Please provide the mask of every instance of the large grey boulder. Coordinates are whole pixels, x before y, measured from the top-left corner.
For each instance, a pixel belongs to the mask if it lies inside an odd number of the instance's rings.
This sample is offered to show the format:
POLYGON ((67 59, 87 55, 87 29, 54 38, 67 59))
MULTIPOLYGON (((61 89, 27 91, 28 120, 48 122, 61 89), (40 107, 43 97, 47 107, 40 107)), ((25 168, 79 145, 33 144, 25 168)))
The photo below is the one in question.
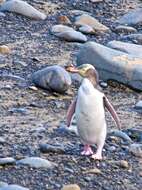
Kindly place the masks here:
POLYGON ((119 20, 116 21, 121 24, 126 24, 130 26, 137 25, 141 25, 142 23, 142 8, 138 8, 136 9, 131 11, 122 16, 119 20))
POLYGON ((142 58, 139 58, 133 55, 128 54, 117 50, 112 49, 103 45, 93 42, 89 42, 85 44, 84 44, 79 52, 77 56, 77 65, 85 64, 86 63, 94 65, 98 71, 100 75, 100 78, 105 81, 110 80, 114 80, 124 84, 134 89, 136 89, 142 91, 142 58))
POLYGON ((131 54, 135 56, 142 57, 142 45, 138 45, 130 43, 129 43, 118 41, 113 40, 113 41, 108 42, 107 46, 114 49, 119 50, 126 53, 131 54))
POLYGON ((47 17, 46 16, 44 13, 42 13, 26 2, 21 0, 10 0, 5 2, 1 5, 0 10, 1 11, 5 11, 17 13, 28 17, 32 19, 43 20, 47 17))
POLYGON ((63 93, 67 91, 71 84, 71 78, 69 74, 63 67, 56 65, 52 66, 50 66, 36 72, 32 75, 32 80, 35 85, 45 89, 61 93, 63 93))

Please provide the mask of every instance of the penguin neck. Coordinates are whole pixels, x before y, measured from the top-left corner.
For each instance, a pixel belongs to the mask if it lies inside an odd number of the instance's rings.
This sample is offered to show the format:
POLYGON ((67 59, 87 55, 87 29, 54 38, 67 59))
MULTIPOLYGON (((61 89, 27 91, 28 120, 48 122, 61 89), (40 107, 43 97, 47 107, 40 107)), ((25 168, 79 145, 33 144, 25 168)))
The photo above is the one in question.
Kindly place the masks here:
POLYGON ((94 87, 95 88, 99 87, 98 86, 99 81, 98 72, 94 69, 89 69, 86 73, 86 77, 84 78, 87 78, 91 83, 94 87))

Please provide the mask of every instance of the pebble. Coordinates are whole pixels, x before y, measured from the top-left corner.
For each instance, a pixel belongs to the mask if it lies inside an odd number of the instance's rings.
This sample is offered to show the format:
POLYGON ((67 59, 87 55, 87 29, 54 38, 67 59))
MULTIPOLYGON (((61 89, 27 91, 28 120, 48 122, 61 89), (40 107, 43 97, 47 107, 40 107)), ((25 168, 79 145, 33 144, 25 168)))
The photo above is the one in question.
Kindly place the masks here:
POLYGON ((107 46, 109 47, 123 52, 126 53, 142 58, 142 52, 141 54, 142 50, 142 45, 138 45, 130 43, 128 43, 120 41, 113 40, 113 41, 108 42, 107 46))
POLYGON ((134 156, 142 158, 142 144, 141 144, 133 143, 135 144, 131 144, 129 148, 129 150, 134 156))
POLYGON ((62 189, 60 190, 81 190, 79 186, 76 184, 70 184, 68 185, 64 185, 62 189))
POLYGON ((0 164, 1 166, 9 164, 15 164, 16 162, 16 160, 14 158, 10 157, 6 157, 4 158, 0 158, 0 164))
POLYGON ((114 31, 118 33, 135 33, 138 31, 133 27, 122 25, 120 25, 116 27, 114 31))
POLYGON ((17 13, 28 17, 32 19, 40 20, 44 20, 46 19, 46 15, 43 13, 42 13, 26 2, 21 0, 9 0, 11 1, 6 1, 5 4, 4 2, 0 8, 1 11, 7 11, 17 13))
POLYGON ((10 184, 12 185, 8 185, 0 188, 0 190, 29 190, 29 189, 15 184, 10 184))
POLYGON ((116 160, 112 160, 107 162, 110 163, 113 167, 118 168, 119 167, 127 169, 129 168, 129 165, 127 161, 123 160, 115 161, 116 160))
POLYGON ((90 2, 95 3, 103 2, 105 0, 90 0, 90 2))
POLYGON ((46 159, 43 159, 39 157, 27 157, 27 158, 17 161, 17 165, 18 164, 28 165, 29 167, 36 168, 43 168, 50 169, 54 167, 55 165, 55 164, 51 162, 46 159))
POLYGON ((120 161, 120 165, 123 169, 124 168, 128 169, 129 167, 129 165, 127 161, 123 160, 120 161))
POLYGON ((6 15, 2 12, 0 12, 0 17, 5 17, 6 15))
POLYGON ((75 30, 71 27, 60 24, 56 25, 55 25, 51 28, 51 32, 55 35, 57 34, 55 33, 60 33, 69 31, 73 31, 75 30))
POLYGON ((62 146, 56 145, 44 144, 40 144, 39 147, 41 152, 46 153, 51 153, 49 152, 61 154, 65 153, 65 148, 62 146))
POLYGON ((128 134, 130 138, 134 140, 136 142, 142 142, 142 130, 140 125, 139 127, 135 128, 134 127, 132 128, 126 129, 125 132, 126 133, 128 134))
POLYGON ((93 28, 95 31, 100 32, 108 32, 110 29, 104 25, 99 22, 98 20, 91 16, 87 14, 84 14, 76 18, 76 20, 74 24, 77 26, 82 26, 87 25, 93 28))
POLYGON ((9 47, 5 45, 1 45, 0 48, 0 53, 3 54, 10 54, 11 52, 10 48, 9 47))
POLYGON ((140 58, 134 55, 128 54, 121 51, 116 50, 97 43, 95 42, 88 42, 84 44, 83 44, 80 50, 77 55, 77 66, 88 63, 93 65, 98 71, 101 79, 104 81, 113 80, 118 82, 124 84, 124 85, 137 90, 142 91, 142 60, 141 56, 140 58))
POLYGON ((99 83, 102 88, 107 88, 108 86, 107 82, 101 81, 99 83))
POLYGON ((65 93, 69 88, 71 84, 71 78, 69 74, 63 67, 56 65, 52 66, 50 66, 36 72, 32 75, 32 79, 33 83, 37 86, 48 90, 57 92, 61 93, 65 93))
POLYGON ((9 112, 14 113, 27 114, 28 110, 25 108, 12 108, 8 110, 9 112))

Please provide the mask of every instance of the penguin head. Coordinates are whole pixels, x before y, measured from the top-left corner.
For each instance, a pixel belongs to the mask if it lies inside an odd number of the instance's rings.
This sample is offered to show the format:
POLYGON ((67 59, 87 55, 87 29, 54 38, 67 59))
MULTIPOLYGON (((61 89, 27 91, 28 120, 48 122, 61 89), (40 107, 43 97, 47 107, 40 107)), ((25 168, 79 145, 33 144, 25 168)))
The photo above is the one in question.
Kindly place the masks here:
POLYGON ((96 86, 99 82, 99 76, 97 71, 93 65, 89 64, 83 64, 81 65, 77 67, 76 67, 72 65, 66 67, 66 70, 72 73, 77 73, 83 77, 83 78, 87 78, 96 86))

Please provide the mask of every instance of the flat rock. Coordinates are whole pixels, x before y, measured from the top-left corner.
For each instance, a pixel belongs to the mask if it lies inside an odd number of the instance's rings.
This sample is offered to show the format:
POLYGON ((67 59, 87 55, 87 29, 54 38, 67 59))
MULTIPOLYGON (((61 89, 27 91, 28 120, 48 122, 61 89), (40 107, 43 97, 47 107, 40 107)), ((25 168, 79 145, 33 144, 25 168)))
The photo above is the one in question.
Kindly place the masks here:
POLYGON ((100 77, 100 79, 104 81, 111 80, 117 81, 121 83, 126 84, 125 85, 137 90, 142 91, 142 58, 139 58, 133 55, 127 54, 117 50, 112 49, 103 45, 93 42, 88 42, 83 45, 79 52, 77 56, 77 65, 87 64, 85 63, 91 64, 96 67, 99 73, 100 77))
POLYGON ((121 40, 129 41, 137 44, 142 45, 142 34, 140 33, 136 33, 138 34, 133 34, 125 35, 121 37, 121 40))
POLYGON ((133 27, 122 25, 120 25, 116 27, 114 31, 117 33, 135 33, 138 31, 133 27))
POLYGON ((7 1, 2 4, 0 8, 0 11, 5 11, 17 13, 23 15, 32 19, 42 20, 46 19, 46 15, 43 13, 42 13, 26 2, 21 0, 9 0, 11 1, 7 1))
POLYGON ((140 57, 142 58, 142 45, 138 45, 130 43, 123 42, 119 41, 114 41, 116 40, 108 42, 107 46, 114 49, 119 50, 126 53, 131 54, 135 56, 140 57))
POLYGON ((49 152, 61 154, 65 153, 65 148, 62 146, 56 145, 44 144, 40 144, 39 147, 41 152, 45 153, 49 153, 49 152))
POLYGON ((95 31, 100 32, 108 32, 109 30, 109 28, 99 22, 98 20, 91 16, 87 14, 84 14, 76 18, 75 25, 78 26, 82 26, 87 25, 93 28, 95 31))
POLYGON ((32 75, 32 80, 35 85, 48 90, 55 91, 61 93, 65 93, 63 92, 67 91, 71 84, 71 78, 69 74, 64 68, 57 65, 53 66, 50 66, 36 72, 32 75))
POLYGON ((54 167, 55 165, 55 164, 45 159, 44 159, 37 157, 27 157, 27 158, 20 160, 16 163, 20 164, 27 165, 30 167, 35 168, 45 168, 50 169, 54 167))
POLYGON ((1 167, 3 165, 11 164, 15 164, 15 162, 16 162, 14 158, 10 157, 5 157, 7 158, 0 158, 0 163, 1 167))
POLYGON ((0 188, 8 186, 8 184, 6 182, 0 181, 0 188))
POLYGON ((56 36, 64 40, 72 42, 86 42, 87 40, 86 36, 84 35, 80 32, 75 31, 73 28, 66 26, 59 24, 61 25, 56 25, 52 27, 51 32, 56 36))
POLYGON ((0 188, 0 190, 29 190, 29 189, 18 185, 12 184, 13 185, 8 185, 0 188))
POLYGON ((129 149, 129 150, 134 156, 142 158, 142 144, 138 144, 134 143, 133 145, 132 143, 129 149))
POLYGON ((60 190, 81 190, 79 186, 76 184, 70 184, 68 185, 64 185, 62 189, 60 190))
POLYGON ((131 11, 122 16, 119 20, 116 21, 121 24, 125 24, 130 26, 137 25, 141 25, 142 23, 142 8, 138 8, 136 9, 131 11))

